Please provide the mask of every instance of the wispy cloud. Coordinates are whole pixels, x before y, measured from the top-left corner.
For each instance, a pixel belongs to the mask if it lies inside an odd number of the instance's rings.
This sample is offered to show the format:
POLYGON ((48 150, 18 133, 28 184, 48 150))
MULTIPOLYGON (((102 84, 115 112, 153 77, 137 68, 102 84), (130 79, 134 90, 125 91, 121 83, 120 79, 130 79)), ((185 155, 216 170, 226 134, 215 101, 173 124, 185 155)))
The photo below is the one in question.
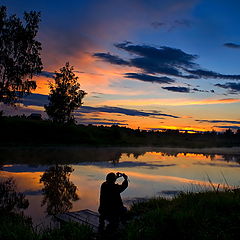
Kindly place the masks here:
POLYGON ((167 84, 175 82, 176 81, 168 77, 159 77, 147 74, 137 73, 126 73, 124 76, 127 78, 136 79, 142 81, 148 82, 152 82, 153 84, 153 82, 161 84, 167 84))
POLYGON ((230 93, 236 93, 240 92, 240 83, 228 82, 224 84, 217 84, 213 85, 215 86, 226 89, 230 90, 230 93))
POLYGON ((224 46, 229 48, 240 49, 240 44, 230 43, 225 43, 224 46))
POLYGON ((155 21, 151 23, 151 26, 156 29, 158 29, 166 25, 164 22, 155 21))
POLYGON ((44 71, 43 71, 38 75, 48 78, 54 78, 55 74, 54 72, 44 71))
MULTIPOLYGON (((128 53, 132 56, 127 60, 121 58, 121 57, 107 53, 94 53, 93 56, 104 61, 112 64, 129 66, 134 67, 138 69, 145 74, 158 75, 155 77, 166 77, 173 76, 188 79, 210 78, 217 79, 225 79, 240 80, 240 75, 223 74, 208 70, 201 69, 199 65, 196 63, 197 55, 187 53, 180 49, 168 47, 166 46, 156 47, 149 45, 142 45, 134 44, 130 42, 123 42, 114 44, 115 47, 128 53)), ((142 73, 135 73, 137 77, 136 79, 144 81, 147 78, 142 76, 142 73)), ((129 75, 132 79, 133 75, 129 75)), ((129 77, 127 73, 125 76, 129 77)))
POLYGON ((192 21, 191 21, 187 19, 177 19, 169 22, 165 22, 157 21, 151 22, 151 26, 155 29, 159 29, 163 28, 167 30, 167 31, 171 31, 175 29, 175 28, 184 27, 191 27, 192 25, 192 21))
POLYGON ((80 119, 80 123, 82 124, 89 125, 87 124, 98 125, 102 125, 109 126, 107 125, 111 126, 113 125, 124 126, 128 126, 128 124, 127 123, 123 123, 116 121, 116 122, 100 121, 101 120, 97 121, 92 121, 91 119, 87 120, 84 120, 80 119))
POLYGON ((188 72, 200 78, 206 78, 223 79, 227 79, 240 80, 240 75, 229 75, 217 73, 213 71, 203 70, 200 69, 196 70, 192 70, 184 69, 188 72))
POLYGON ((177 19, 179 20, 175 20, 174 23, 175 25, 179 26, 183 26, 188 27, 192 26, 192 22, 190 20, 186 19, 177 19))
POLYGON ((133 100, 126 99, 112 100, 108 100, 104 101, 104 104, 109 105, 116 105, 139 106, 139 105, 144 106, 154 105, 169 106, 180 106, 199 105, 205 105, 222 104, 226 104, 239 103, 240 99, 238 98, 232 98, 214 99, 210 98, 202 99, 197 99, 177 98, 153 98, 143 99, 139 98, 138 100, 137 98, 133 100))
POLYGON ((190 88, 184 87, 162 87, 163 89, 174 92, 185 93, 189 93, 190 92, 190 88))
POLYGON ((137 55, 137 57, 130 59, 131 66, 132 65, 145 71, 145 72, 154 74, 158 73, 184 77, 192 77, 190 76, 184 76, 181 74, 180 67, 191 67, 195 66, 194 60, 196 59, 197 55, 188 54, 179 49, 176 49, 164 46, 158 48, 148 45, 139 45, 133 44, 129 42, 124 43, 118 43, 114 46, 125 51, 129 53, 137 55))
POLYGON ((116 107, 107 106, 97 107, 83 106, 76 112, 85 113, 99 112, 112 113, 117 113, 126 115, 130 116, 134 116, 151 117, 155 117, 157 116, 162 117, 179 118, 179 116, 172 115, 168 114, 162 113, 159 111, 152 111, 154 112, 146 111, 139 111, 139 110, 116 107))
POLYGON ((232 120, 195 120, 195 121, 203 123, 205 122, 208 123, 227 123, 236 124, 240 124, 240 121, 232 120))
POLYGON ((126 61, 115 55, 111 55, 110 53, 96 53, 92 55, 94 56, 92 57, 96 57, 112 64, 123 65, 129 65, 131 64, 127 61, 126 61))
POLYGON ((171 86, 173 87, 162 87, 162 89, 163 89, 174 92, 185 93, 201 92, 209 92, 213 93, 216 91, 212 90, 208 91, 209 90, 204 90, 196 88, 182 87, 177 87, 171 86))
POLYGON ((240 126, 231 125, 225 126, 220 125, 220 127, 218 124, 217 126, 213 126, 213 127, 223 129, 237 129, 235 130, 240 129, 240 126))

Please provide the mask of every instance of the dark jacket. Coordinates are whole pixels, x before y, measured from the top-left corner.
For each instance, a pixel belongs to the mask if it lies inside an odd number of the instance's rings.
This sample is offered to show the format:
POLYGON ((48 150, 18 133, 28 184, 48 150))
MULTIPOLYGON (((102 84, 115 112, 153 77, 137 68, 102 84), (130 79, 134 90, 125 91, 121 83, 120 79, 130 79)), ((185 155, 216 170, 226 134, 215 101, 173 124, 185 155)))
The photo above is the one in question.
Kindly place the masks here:
POLYGON ((126 178, 120 185, 118 184, 113 183, 105 182, 101 185, 100 196, 100 205, 98 210, 100 214, 107 216, 112 215, 116 215, 120 214, 123 208, 124 208, 122 200, 120 194, 122 192, 128 187, 128 182, 126 178))

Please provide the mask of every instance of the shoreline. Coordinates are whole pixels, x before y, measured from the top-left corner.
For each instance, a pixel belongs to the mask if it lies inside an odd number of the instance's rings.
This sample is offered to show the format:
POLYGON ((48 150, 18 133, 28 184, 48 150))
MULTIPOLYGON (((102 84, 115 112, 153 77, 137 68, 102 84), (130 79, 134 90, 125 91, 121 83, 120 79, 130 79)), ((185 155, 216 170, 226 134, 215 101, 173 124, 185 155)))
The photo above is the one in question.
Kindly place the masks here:
POLYGON ((22 149, 23 150, 37 150, 41 149, 46 150, 53 150, 57 149, 62 150, 74 150, 76 151, 77 149, 81 150, 100 149, 119 150, 123 152, 156 152, 176 153, 204 154, 236 154, 236 155, 240 154, 240 147, 215 147, 199 148, 177 147, 168 147, 146 146, 92 146, 70 145, 42 145, 36 146, 20 145, 18 146, 0 146, 0 150, 10 150, 8 149, 15 150, 13 149, 18 150, 22 149))

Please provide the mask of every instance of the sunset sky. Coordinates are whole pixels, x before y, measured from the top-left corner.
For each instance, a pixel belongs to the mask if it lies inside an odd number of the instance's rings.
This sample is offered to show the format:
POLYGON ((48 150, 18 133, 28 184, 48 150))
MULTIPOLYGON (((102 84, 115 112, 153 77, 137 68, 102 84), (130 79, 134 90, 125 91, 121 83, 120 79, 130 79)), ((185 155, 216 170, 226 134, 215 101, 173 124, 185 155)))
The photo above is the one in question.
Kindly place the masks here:
POLYGON ((22 113, 29 114, 33 112, 44 111, 43 105, 48 103, 47 96, 49 92, 48 82, 52 80, 53 73, 61 67, 68 61, 73 65, 82 89, 88 93, 84 99, 83 107, 76 112, 76 117, 79 123, 87 123, 108 125, 117 124, 128 127, 146 129, 176 129, 201 131, 212 130, 223 131, 229 128, 240 129, 240 36, 240 1, 236 0, 100 0, 43 0, 39 1, 27 0, 1 0, 1 4, 6 6, 10 15, 15 13, 19 16, 23 16, 23 12, 33 10, 41 12, 41 21, 39 30, 38 39, 42 44, 42 59, 44 66, 41 76, 35 77, 38 87, 35 93, 24 100, 25 105, 18 109, 14 109, 4 106, 4 112, 18 114, 22 113))

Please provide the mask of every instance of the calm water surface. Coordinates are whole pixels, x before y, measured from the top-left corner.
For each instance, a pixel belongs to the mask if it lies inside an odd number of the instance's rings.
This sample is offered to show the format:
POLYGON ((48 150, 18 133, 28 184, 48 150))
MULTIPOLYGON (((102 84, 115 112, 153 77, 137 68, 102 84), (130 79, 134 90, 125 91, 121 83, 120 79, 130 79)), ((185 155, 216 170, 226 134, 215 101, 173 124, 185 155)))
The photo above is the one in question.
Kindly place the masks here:
MULTIPOLYGON (((123 172, 129 176, 130 181, 128 189, 122 193, 123 201, 128 205, 134 200, 144 199, 154 196, 163 196, 170 197, 180 191, 198 191, 209 187, 209 178, 215 187, 225 185, 236 186, 240 185, 240 155, 216 155, 192 154, 157 152, 145 151, 135 152, 120 150, 116 151, 104 150, 99 150, 95 152, 89 150, 89 158, 87 155, 87 150, 84 154, 85 162, 81 157, 81 161, 73 164, 67 163, 74 171, 66 175, 65 184, 69 190, 69 184, 77 187, 76 193, 79 199, 74 201, 70 200, 65 204, 69 204, 67 209, 74 211, 87 208, 96 211, 98 207, 99 191, 99 187, 104 180, 107 173, 112 172, 123 172), (107 161, 102 160, 107 159, 107 161)), ((48 223, 50 219, 47 215, 47 204, 51 208, 55 203, 48 203, 52 200, 47 197, 46 204, 42 204, 44 199, 43 188, 46 187, 54 192, 57 189, 50 189, 55 184, 47 181, 40 182, 40 178, 51 168, 53 172, 57 169, 55 164, 48 165, 36 164, 32 165, 26 164, 12 164, 11 158, 8 163, 4 162, 0 175, 1 179, 11 177, 15 179, 18 191, 24 192, 30 203, 29 207, 25 211, 26 214, 31 216, 36 225, 48 223)), ((55 199, 58 205, 60 199, 55 199)), ((63 165, 58 165, 59 170, 63 165)), ((117 181, 121 182, 122 178, 117 181)), ((58 181, 62 181, 60 177, 58 181)))

